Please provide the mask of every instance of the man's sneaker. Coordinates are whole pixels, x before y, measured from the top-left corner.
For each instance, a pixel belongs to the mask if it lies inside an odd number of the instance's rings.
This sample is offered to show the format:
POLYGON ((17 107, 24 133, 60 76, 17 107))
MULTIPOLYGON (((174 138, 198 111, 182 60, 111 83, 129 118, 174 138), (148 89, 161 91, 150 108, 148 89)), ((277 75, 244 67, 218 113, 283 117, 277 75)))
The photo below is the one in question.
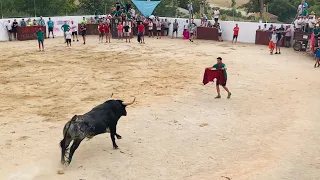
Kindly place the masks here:
POLYGON ((214 98, 216 99, 220 99, 222 97, 219 95, 214 98))
POLYGON ((76 41, 79 42, 79 40, 76 41))
POLYGON ((278 54, 278 52, 277 52, 274 54, 278 54))
POLYGON ((281 54, 281 52, 280 52, 277 54, 281 54))
POLYGON ((230 93, 228 93, 228 97, 226 98, 230 99, 232 94, 230 93))

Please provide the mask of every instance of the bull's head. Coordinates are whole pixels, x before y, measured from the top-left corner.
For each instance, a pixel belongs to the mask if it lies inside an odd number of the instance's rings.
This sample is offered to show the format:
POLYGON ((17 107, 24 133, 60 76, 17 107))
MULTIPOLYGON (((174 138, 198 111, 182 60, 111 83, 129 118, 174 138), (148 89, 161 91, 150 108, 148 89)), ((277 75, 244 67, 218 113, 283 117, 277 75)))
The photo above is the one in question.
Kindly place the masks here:
POLYGON ((127 106, 132 105, 135 101, 136 98, 134 98, 132 102, 126 102, 120 101, 124 109, 123 110, 122 116, 126 116, 127 115, 126 108, 127 106))

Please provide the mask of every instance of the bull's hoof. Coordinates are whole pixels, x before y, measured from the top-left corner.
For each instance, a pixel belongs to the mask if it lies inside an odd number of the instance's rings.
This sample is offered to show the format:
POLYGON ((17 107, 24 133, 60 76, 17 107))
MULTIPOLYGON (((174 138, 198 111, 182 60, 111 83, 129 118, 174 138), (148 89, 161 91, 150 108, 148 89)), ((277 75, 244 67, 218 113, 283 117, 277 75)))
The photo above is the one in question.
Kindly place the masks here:
POLYGON ((119 149, 119 147, 117 146, 112 147, 115 149, 119 149))

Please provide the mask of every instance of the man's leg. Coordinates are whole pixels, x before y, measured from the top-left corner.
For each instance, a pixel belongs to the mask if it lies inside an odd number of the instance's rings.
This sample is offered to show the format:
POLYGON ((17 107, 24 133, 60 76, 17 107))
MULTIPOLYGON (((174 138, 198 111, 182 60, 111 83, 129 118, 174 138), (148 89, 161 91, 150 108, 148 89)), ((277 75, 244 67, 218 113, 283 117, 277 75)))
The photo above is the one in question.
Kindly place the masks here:
POLYGON ((231 96, 231 94, 229 90, 226 86, 222 86, 228 93, 228 98, 227 96, 228 100, 231 96))
POLYGON ((217 81, 216 86, 217 93, 218 95, 214 98, 217 99, 221 98, 220 92, 219 83, 217 81))

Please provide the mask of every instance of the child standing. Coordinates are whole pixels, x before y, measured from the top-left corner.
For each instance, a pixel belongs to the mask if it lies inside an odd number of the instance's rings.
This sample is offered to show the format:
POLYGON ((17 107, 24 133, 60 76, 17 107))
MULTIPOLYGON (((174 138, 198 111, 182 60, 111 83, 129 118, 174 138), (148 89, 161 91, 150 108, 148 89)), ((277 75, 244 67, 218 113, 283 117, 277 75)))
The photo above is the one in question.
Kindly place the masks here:
POLYGON ((71 41, 72 33, 70 31, 70 27, 65 33, 66 40, 67 46, 67 47, 71 48, 71 41))
POLYGON ((140 40, 139 42, 142 44, 143 43, 144 45, 145 42, 144 41, 145 27, 143 23, 141 22, 139 26, 138 27, 138 40, 140 40), (140 39, 139 38, 140 36, 140 39))
POLYGON ((105 28, 104 24, 101 22, 98 27, 99 35, 99 44, 100 42, 103 43, 104 38, 105 28))
POLYGON ((110 44, 110 35, 111 37, 110 32, 110 26, 108 22, 107 22, 105 26, 105 31, 106 39, 106 43, 109 41, 110 44))
POLYGON ((278 39, 278 34, 277 36, 275 29, 271 35, 270 34, 269 40, 270 38, 269 47, 270 51, 270 55, 273 55, 273 52, 275 48, 275 44, 277 43, 279 38, 278 39))
POLYGON ((118 31, 118 40, 122 39, 123 35, 123 26, 120 21, 117 27, 118 31))
POLYGON ((40 27, 39 29, 36 33, 36 34, 38 38, 39 51, 41 51, 41 45, 42 47, 42 51, 44 51, 44 33, 40 27))
POLYGON ((315 56, 316 62, 314 66, 314 68, 319 67, 320 65, 320 48, 318 47, 315 51, 315 56))
POLYGON ((124 27, 124 35, 126 39, 126 43, 129 38, 129 44, 130 42, 130 27, 129 23, 131 23, 127 20, 128 21, 125 21, 124 25, 123 29, 124 27))

